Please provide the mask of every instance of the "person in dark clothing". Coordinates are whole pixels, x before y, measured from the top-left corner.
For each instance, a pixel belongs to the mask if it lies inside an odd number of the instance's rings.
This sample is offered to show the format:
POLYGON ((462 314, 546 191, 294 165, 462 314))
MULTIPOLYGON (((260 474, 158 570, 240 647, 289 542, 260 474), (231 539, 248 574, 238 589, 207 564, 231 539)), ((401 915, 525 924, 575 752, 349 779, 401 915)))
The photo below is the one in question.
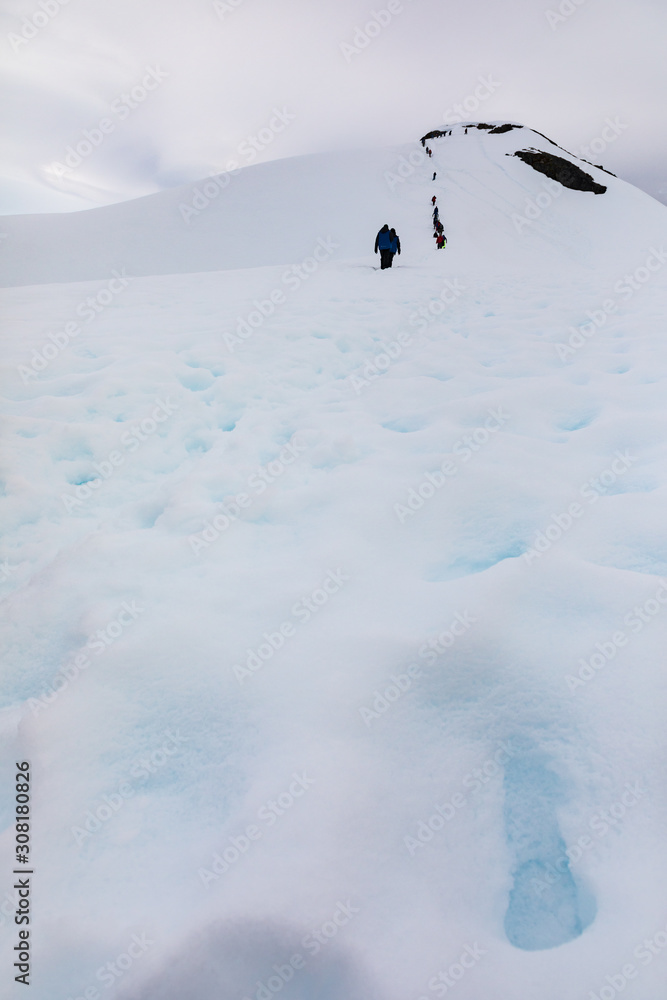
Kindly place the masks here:
POLYGON ((390 248, 392 241, 389 230, 388 224, 385 224, 377 234, 375 242, 375 253, 380 252, 381 262, 381 270, 391 266, 391 262, 393 255, 390 248))
POLYGON ((400 240, 394 228, 391 228, 389 235, 391 239, 390 249, 389 247, 390 254, 387 266, 392 267, 394 254, 398 252, 399 256, 401 252, 400 240))
POLYGON ((433 222, 435 223, 439 218, 439 210, 437 205, 436 205, 433 212, 433 222))
POLYGON ((432 180, 435 180, 436 178, 436 171, 435 173, 434 171, 432 180))
MULTIPOLYGON (((388 224, 384 224, 377 234, 375 242, 374 252, 378 254, 378 250, 380 247, 381 237, 382 237, 389 232, 389 228, 388 224)), ((382 240, 383 244, 387 244, 387 240, 382 240)))
POLYGON ((435 207, 436 201, 436 197, 435 194, 432 198, 432 205, 434 205, 435 207))

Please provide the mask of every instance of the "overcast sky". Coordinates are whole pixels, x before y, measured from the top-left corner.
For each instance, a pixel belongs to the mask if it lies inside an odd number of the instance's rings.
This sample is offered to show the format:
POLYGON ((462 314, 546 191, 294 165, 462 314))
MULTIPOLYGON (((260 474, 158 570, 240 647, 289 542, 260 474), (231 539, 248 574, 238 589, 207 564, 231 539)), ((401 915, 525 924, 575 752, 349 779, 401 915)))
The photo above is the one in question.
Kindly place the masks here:
POLYGON ((666 76, 667 5, 664 0, 393 0, 139 0, 3 0, 0 24, 4 94, 0 212, 5 214, 79 209, 128 199, 182 184, 224 169, 231 159, 240 165, 317 151, 408 142, 460 115, 473 120, 513 120, 536 128, 569 150, 601 164, 667 203, 667 135, 666 76))

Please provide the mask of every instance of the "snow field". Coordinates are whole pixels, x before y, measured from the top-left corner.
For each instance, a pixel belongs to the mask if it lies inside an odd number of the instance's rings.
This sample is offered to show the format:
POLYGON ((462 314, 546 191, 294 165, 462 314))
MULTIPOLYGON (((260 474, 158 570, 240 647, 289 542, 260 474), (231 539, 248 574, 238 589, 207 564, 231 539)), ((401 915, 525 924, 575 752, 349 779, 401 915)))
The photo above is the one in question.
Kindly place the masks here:
MULTIPOLYGON (((507 1000, 585 998, 633 961, 639 973, 623 987, 629 1000, 659 1000, 662 953, 645 963, 632 952, 664 929, 660 827, 666 810, 659 777, 664 696, 661 612, 634 629, 625 619, 655 597, 665 572, 662 306, 667 270, 657 270, 566 359, 557 350, 658 247, 662 208, 634 225, 622 247, 609 239, 621 210, 637 214, 641 196, 618 182, 603 196, 566 191, 530 230, 510 236, 511 214, 499 207, 511 189, 514 207, 540 190, 541 177, 514 158, 495 162, 485 152, 494 138, 503 157, 510 134, 474 139, 474 169, 465 170, 463 136, 432 141, 442 188, 417 174, 395 190, 396 215, 374 220, 397 225, 405 249, 392 272, 374 272, 372 256, 334 254, 292 290, 281 279, 293 262, 207 273, 136 277, 36 375, 23 378, 17 368, 109 280, 16 288, 2 293, 10 326, 3 381, 7 403, 4 580, 8 651, 1 731, 7 759, 31 759, 35 773, 35 851, 40 860, 39 938, 43 975, 33 986, 37 999, 86 995, 153 998, 233 996, 306 1000, 326 988, 332 1000, 452 995, 473 1000, 501 988, 507 1000), (620 629, 629 640, 581 689, 566 680, 620 629), (430 190, 447 204, 449 247, 436 254, 428 231, 430 190), (107 987, 98 973, 145 933, 153 945, 107 987), (254 328, 248 318, 277 288, 286 298, 254 328), (312 782, 302 797, 290 793, 295 773, 312 782), (241 318, 253 332, 228 349, 241 318), (433 833, 412 853, 421 822, 433 833), (368 718, 378 692, 388 707, 368 718), (334 922, 341 905, 352 910, 346 924, 334 922), (345 584, 327 593, 331 573, 345 584)), ((298 259, 318 243, 304 223, 298 259)), ((8 921, 2 929, 7 955, 13 943, 8 921)))

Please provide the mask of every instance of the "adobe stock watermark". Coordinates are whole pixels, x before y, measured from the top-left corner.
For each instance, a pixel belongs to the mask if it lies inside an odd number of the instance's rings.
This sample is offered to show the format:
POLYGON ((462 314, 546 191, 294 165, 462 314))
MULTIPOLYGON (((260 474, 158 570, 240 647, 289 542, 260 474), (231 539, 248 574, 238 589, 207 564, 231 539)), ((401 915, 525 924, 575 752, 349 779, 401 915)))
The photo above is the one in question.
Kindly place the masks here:
POLYGON ((620 135, 629 128, 629 125, 623 123, 619 117, 615 116, 614 118, 606 118, 600 135, 591 140, 589 145, 582 145, 577 149, 577 154, 588 161, 591 156, 600 156, 612 143, 616 142, 620 135))
MULTIPOLYGON (((282 622, 272 633, 264 633, 262 638, 266 641, 260 643, 256 649, 248 648, 245 666, 238 663, 233 666, 234 673, 240 685, 256 673, 274 656, 275 652, 282 648, 286 640, 292 638, 296 633, 296 626, 290 620, 282 622)), ((339 569, 335 571, 329 571, 320 586, 307 595, 303 597, 292 606, 291 614, 300 624, 305 624, 327 604, 332 597, 351 579, 339 569)))
MULTIPOLYGON (((358 710, 365 725, 370 729, 372 720, 380 718, 413 686, 413 682, 422 677, 422 666, 413 662, 406 667, 404 672, 390 674, 390 682, 384 690, 376 689, 373 693, 374 697, 370 706, 361 706, 358 710)), ((448 628, 429 640, 420 647, 418 655, 427 661, 428 665, 432 666, 440 656, 453 646, 457 639, 465 634, 468 629, 478 621, 467 610, 462 613, 456 612, 448 628)))
MULTIPOLYGON (((598 992, 590 991, 587 1000, 612 1000, 625 989, 629 982, 637 978, 642 969, 629 962, 623 965, 619 972, 605 976, 605 983, 602 987, 598 987, 598 992)), ((652 963, 656 957, 663 956, 667 947, 667 924, 650 937, 646 938, 634 948, 632 955, 645 967, 652 963)))
POLYGON ((145 781, 162 768, 171 758, 179 753, 183 744, 190 742, 190 737, 184 737, 178 732, 174 733, 170 730, 166 730, 163 735, 167 738, 158 748, 133 762, 129 769, 130 776, 136 781, 124 781, 119 784, 116 791, 103 795, 101 800, 91 809, 86 811, 81 826, 72 826, 70 831, 77 847, 80 847, 117 814, 122 807, 137 792, 137 781, 145 781))
POLYGON ((309 957, 316 955, 338 934, 341 928, 346 926, 359 911, 350 898, 344 902, 339 900, 330 918, 319 927, 311 931, 301 940, 301 947, 309 953, 305 958, 299 951, 293 954, 281 964, 273 963, 272 972, 265 981, 259 979, 252 990, 242 1000, 272 1000, 294 976, 298 972, 305 968, 309 957))
MULTIPOLYGON (((89 636, 84 649, 93 651, 96 657, 103 655, 137 620, 145 612, 144 608, 138 607, 135 601, 124 601, 115 618, 89 636)), ((56 674, 53 681, 38 698, 28 698, 28 706, 35 716, 57 699, 60 695, 82 672, 90 667, 93 661, 87 653, 80 651, 56 674)))
POLYGON ((540 878, 535 877, 531 879, 531 889, 536 895, 540 896, 570 871, 570 866, 574 866, 587 854, 598 846, 598 842, 607 836, 612 830, 618 831, 619 826, 631 810, 647 796, 647 789, 643 787, 639 780, 632 783, 626 783, 624 790, 620 797, 605 808, 593 814, 587 824, 587 829, 592 832, 579 835, 554 862, 548 861, 540 878))
POLYGON ((281 450, 277 458, 259 468, 249 476, 246 482, 248 492, 242 492, 217 505, 219 511, 211 520, 206 522, 202 531, 189 536, 188 540, 194 554, 198 555, 201 551, 210 547, 232 524, 240 519, 242 512, 250 508, 257 497, 261 496, 277 479, 281 478, 290 466, 306 451, 307 447, 298 441, 297 434, 281 450))
POLYGON ((385 171, 383 175, 390 191, 394 191, 397 187, 411 177, 420 166, 427 162, 428 156, 424 149, 420 143, 416 143, 414 147, 407 155, 401 155, 391 171, 385 171))
POLYGON ((348 377, 351 386, 358 395, 376 379, 389 370, 392 364, 402 356, 405 347, 410 346, 412 342, 412 334, 400 333, 395 340, 388 344, 380 342, 382 350, 376 354, 372 360, 367 362, 348 377))
POLYGON ((219 852, 214 853, 209 864, 210 868, 200 867, 197 872, 203 886, 209 890, 212 883, 217 881, 244 857, 248 854, 252 844, 262 839, 267 829, 272 828, 284 814, 293 808, 298 799, 302 798, 315 782, 314 778, 309 777, 305 772, 293 772, 290 784, 273 799, 267 800, 257 811, 256 816, 263 826, 253 823, 246 826, 243 832, 237 836, 231 836, 226 839, 226 845, 221 847, 219 852))
MULTIPOLYGON (((339 43, 340 50, 348 66, 354 57, 364 51, 394 20, 398 16, 406 10, 401 0, 388 0, 386 8, 382 8, 378 11, 372 9, 370 19, 362 26, 356 26, 351 43, 343 41, 339 43)), ((413 0, 406 0, 407 3, 413 0)))
MULTIPOLYGON (((566 511, 551 516, 551 521, 543 530, 536 533, 532 547, 522 554, 522 558, 527 565, 531 565, 535 558, 540 558, 565 534, 569 531, 575 522, 582 518, 587 509, 576 501, 569 504, 566 511)), ((609 467, 582 485, 579 492, 588 502, 589 506, 595 504, 598 500, 609 492, 609 488, 614 485, 621 476, 625 475, 630 468, 639 459, 619 449, 609 467)))
MULTIPOLYGON (((82 138, 77 141, 75 145, 68 145, 63 156, 63 162, 55 161, 45 168, 46 172, 55 177, 70 175, 102 145, 108 135, 115 131, 117 123, 111 118, 105 116, 92 128, 82 130, 82 138)), ((151 93, 155 91, 169 75, 158 66, 154 67, 146 67, 146 71, 140 82, 111 102, 110 109, 120 122, 126 120, 134 110, 141 106, 151 93)))
MULTIPOLYGON (((475 941, 473 945, 465 945, 457 961, 450 964, 446 969, 442 969, 434 976, 429 979, 427 987, 430 992, 438 997, 445 997, 464 977, 468 971, 472 969, 487 955, 487 951, 483 950, 475 941)), ((422 995, 417 1000, 432 1000, 432 998, 422 995)))
POLYGON ((446 279, 439 296, 430 300, 427 304, 421 306, 411 314, 408 321, 410 325, 416 327, 418 332, 423 332, 434 319, 442 315, 446 306, 452 306, 469 288, 462 284, 457 277, 453 279, 446 279))
MULTIPOLYGON (((600 309, 585 311, 590 321, 576 327, 570 326, 570 336, 567 343, 555 343, 554 347, 561 361, 569 360, 606 324, 608 317, 618 312, 618 304, 612 297, 603 301, 600 309)), ((653 275, 662 268, 667 260, 667 250, 650 247, 644 264, 636 268, 634 272, 627 274, 615 282, 613 289, 623 302, 627 302, 650 281, 653 275)))
POLYGON ((435 835, 443 830, 448 823, 469 803, 470 797, 481 791, 488 782, 500 775, 503 767, 518 751, 511 746, 511 741, 498 741, 499 749, 479 767, 473 769, 462 779, 461 784, 466 792, 455 792, 448 799, 433 806, 433 811, 427 819, 420 819, 415 823, 414 835, 409 834, 404 837, 404 846, 411 857, 432 841, 435 835))
POLYGON ((454 124, 470 121, 470 115, 475 113, 483 102, 489 99, 503 84, 493 79, 492 75, 478 77, 478 82, 473 91, 469 94, 459 103, 454 104, 443 113, 443 119, 446 124, 454 124))
MULTIPOLYGON (((274 314, 276 308, 288 301, 288 295, 278 286, 272 290, 266 299, 253 301, 254 309, 245 317, 237 316, 237 324, 235 333, 224 332, 223 337, 229 353, 233 354, 235 349, 249 339, 264 323, 267 318, 274 314)), ((330 235, 325 239, 319 237, 311 256, 307 257, 299 264, 294 264, 281 275, 281 283, 292 292, 298 291, 304 282, 308 281, 333 255, 340 245, 334 242, 330 235)))
POLYGON ((6 559, 0 565, 0 583, 4 583, 8 581, 19 566, 14 566, 10 564, 6 559))
POLYGON ((530 227, 563 193, 565 189, 561 183, 555 180, 547 178, 542 180, 543 191, 537 194, 534 199, 526 198, 523 216, 513 212, 511 219, 517 233, 521 235, 526 227, 530 227))
POLYGON ((595 651, 587 658, 580 658, 577 676, 566 674, 565 679, 569 692, 573 693, 587 684, 615 657, 620 649, 626 646, 631 636, 640 633, 667 605, 667 580, 661 578, 654 596, 646 600, 643 605, 636 605, 624 615, 623 621, 630 631, 630 636, 623 630, 615 630, 609 638, 595 644, 595 651))
MULTIPOLYGON (((438 469, 425 473, 424 479, 415 487, 410 487, 404 504, 396 502, 393 506, 394 512, 402 525, 409 517, 413 517, 415 513, 445 485, 447 481, 458 474, 459 468, 455 461, 448 458, 443 461, 438 469)), ((466 434, 453 445, 452 453, 466 463, 500 430, 509 419, 509 414, 505 413, 501 405, 495 410, 488 410, 489 416, 482 425, 475 428, 471 434, 466 434)))
POLYGON ((235 159, 229 160, 223 170, 211 176, 193 188, 191 192, 192 196, 190 203, 180 203, 178 207, 184 222, 188 224, 198 217, 227 187, 232 179, 243 167, 252 164, 260 153, 266 149, 297 117, 285 107, 280 109, 274 106, 272 116, 266 126, 260 128, 256 134, 249 135, 237 146, 236 154, 244 159, 242 163, 235 159))
MULTIPOLYGON (((401 358, 405 348, 412 345, 413 333, 400 332, 396 338, 388 343, 380 342, 381 351, 347 377, 357 396, 374 381, 387 372, 395 362, 401 358)), ((423 332, 431 321, 442 314, 447 306, 451 306, 468 289, 456 279, 447 279, 438 298, 431 299, 427 305, 423 305, 409 317, 410 326, 416 326, 419 333, 423 332)))
POLYGON ((587 0, 562 0, 556 11, 551 8, 545 11, 545 17, 553 32, 561 24, 566 22, 587 0))
POLYGON ((15 54, 36 37, 42 29, 48 25, 57 15, 63 7, 68 4, 71 0, 40 0, 38 5, 39 9, 35 11, 29 16, 23 17, 20 34, 13 32, 8 33, 7 37, 10 45, 15 54))
MULTIPOLYGON (((47 369, 51 362, 68 347, 72 339, 80 335, 82 328, 80 324, 74 321, 67 321, 59 331, 47 333, 48 340, 40 350, 33 348, 31 363, 18 365, 17 370, 24 385, 47 369)), ((124 267, 121 272, 112 271, 112 277, 103 288, 93 295, 88 296, 77 305, 74 313, 87 324, 92 322, 113 303, 115 299, 129 284, 134 278, 126 274, 124 267)))
POLYGON ((232 13, 240 7, 246 0, 212 0, 212 5, 219 19, 223 20, 227 15, 232 13))
POLYGON ((62 493, 61 498, 67 513, 78 512, 84 507, 86 501, 91 498, 104 482, 110 479, 118 468, 125 462, 126 454, 132 454, 146 441, 156 433, 160 424, 165 422, 180 407, 167 397, 166 401, 156 398, 156 405, 149 416, 134 424, 121 435, 120 448, 109 452, 107 458, 92 464, 97 476, 77 485, 73 494, 62 493))

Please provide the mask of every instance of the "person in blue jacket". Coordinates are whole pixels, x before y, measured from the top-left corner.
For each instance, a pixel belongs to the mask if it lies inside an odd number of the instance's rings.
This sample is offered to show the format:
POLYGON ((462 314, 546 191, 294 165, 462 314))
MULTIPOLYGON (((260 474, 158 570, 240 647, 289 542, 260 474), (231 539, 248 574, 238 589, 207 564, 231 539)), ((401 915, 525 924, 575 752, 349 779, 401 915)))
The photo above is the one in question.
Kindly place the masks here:
POLYGON ((377 234, 375 244, 375 253, 380 252, 381 262, 381 269, 385 269, 392 266, 394 253, 400 252, 400 243, 394 229, 390 230, 386 223, 377 234))
POLYGON ((389 258, 388 267, 392 267, 393 257, 397 252, 400 256, 401 251, 400 240, 394 228, 391 228, 389 235, 391 239, 390 250, 390 256, 389 258))

